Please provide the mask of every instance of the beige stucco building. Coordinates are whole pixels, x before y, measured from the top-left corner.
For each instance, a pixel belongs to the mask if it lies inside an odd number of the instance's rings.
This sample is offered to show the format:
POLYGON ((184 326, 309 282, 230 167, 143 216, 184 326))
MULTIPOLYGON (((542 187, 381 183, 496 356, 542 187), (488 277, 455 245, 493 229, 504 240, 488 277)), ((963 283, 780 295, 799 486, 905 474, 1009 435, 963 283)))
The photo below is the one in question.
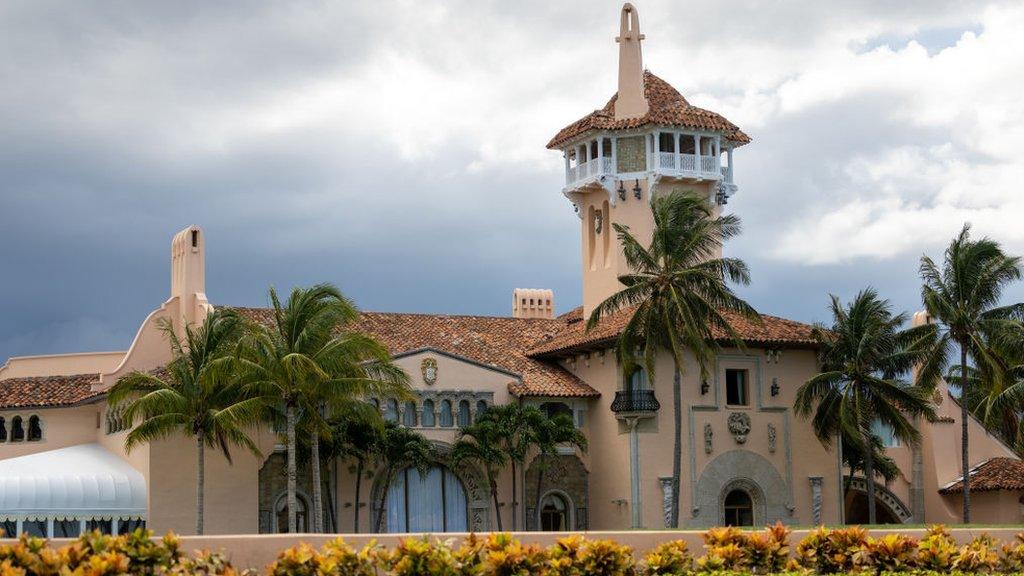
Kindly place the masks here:
MULTIPOLYGON (((719 212, 738 188, 733 181, 733 153, 752 140, 723 116, 690 105, 680 93, 642 66, 639 14, 628 4, 622 9, 618 45, 618 92, 606 105, 559 131, 548 146, 564 154, 566 195, 580 217, 582 307, 555 317, 552 291, 515 289, 510 317, 364 313, 358 328, 382 340, 413 381, 418 400, 409 404, 373 398, 386 417, 422 432, 441 449, 437 466, 425 475, 410 470, 385 487, 374 469, 364 479, 363 507, 354 507, 352 463, 335 461, 324 470, 327 524, 335 531, 350 531, 357 513, 364 531, 372 526, 374 496, 387 489, 386 531, 460 531, 493 529, 494 513, 480 470, 447 467, 443 455, 462 426, 488 405, 518 402, 572 415, 591 445, 586 454, 565 448, 539 480, 537 461, 531 457, 517 482, 523 492, 513 501, 510 470, 501 476, 501 511, 506 529, 617 529, 666 527, 674 446, 672 386, 677 377, 681 385, 682 457, 680 524, 684 527, 781 522, 805 525, 863 520, 866 481, 857 477, 845 491, 838 449, 826 450, 791 408, 797 388, 816 372, 817 362, 810 326, 766 315, 762 324, 734 319, 746 346, 737 350, 725 338, 710 378, 702 379, 696 369, 676 375, 667 355, 659 360, 658 380, 651 382, 641 373, 624 377, 611 348, 627 317, 620 313, 587 332, 583 318, 618 287, 617 276, 627 270, 611 224, 624 224, 643 237, 651 232, 650 198, 679 189, 698 192, 719 212)), ((195 525, 195 446, 185 439, 168 439, 125 452, 126 423, 106 404, 105 391, 125 373, 160 368, 171 358, 168 344, 158 325, 163 318, 179 327, 200 321, 212 305, 205 290, 205 233, 190 226, 172 240, 170 296, 144 320, 127 351, 10 358, 0 371, 0 526, 42 534, 71 535, 88 526, 120 532, 143 521, 156 530, 189 533, 195 525)), ((956 522, 958 515, 959 408, 944 386, 936 393, 940 421, 920 424, 924 442, 916 450, 897 445, 880 429, 902 474, 890 485, 877 485, 881 519, 890 522, 956 522)), ((211 450, 207 452, 206 533, 248 533, 281 531, 285 487, 282 446, 273 429, 256 431, 261 458, 237 450, 233 465, 211 450)), ((971 456, 978 469, 971 479, 976 522, 1021 522, 1024 467, 1011 450, 972 420, 971 456)), ((300 473, 300 524, 308 528, 310 472, 300 473)), ((267 321, 265 309, 239 309, 253 321, 267 321)))

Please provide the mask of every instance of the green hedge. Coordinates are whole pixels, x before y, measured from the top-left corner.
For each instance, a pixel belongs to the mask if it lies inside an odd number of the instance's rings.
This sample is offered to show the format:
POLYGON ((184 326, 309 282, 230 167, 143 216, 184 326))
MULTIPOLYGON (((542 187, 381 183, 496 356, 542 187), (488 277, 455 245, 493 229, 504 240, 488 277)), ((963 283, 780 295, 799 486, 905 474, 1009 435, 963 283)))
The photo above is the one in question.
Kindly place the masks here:
MULTIPOLYGON (((566 537, 547 548, 521 542, 510 535, 498 533, 484 537, 470 536, 457 547, 449 541, 413 537, 390 549, 371 543, 357 550, 338 538, 317 549, 303 543, 283 551, 265 571, 269 576, 672 576, 691 575, 746 576, 753 574, 803 575, 852 573, 867 576, 1006 574, 1024 575, 1024 535, 1018 535, 1015 543, 999 545, 985 534, 960 547, 944 526, 933 526, 921 540, 897 533, 871 538, 863 528, 817 529, 792 547, 789 528, 779 524, 752 533, 733 528, 715 528, 704 533, 703 554, 696 558, 683 541, 665 541, 638 560, 630 547, 607 540, 589 540, 579 536, 566 537)), ((257 576, 256 570, 236 571, 223 555, 205 552, 189 555, 181 552, 178 539, 172 533, 156 541, 148 531, 142 530, 116 537, 90 533, 59 549, 50 548, 44 539, 23 536, 14 544, 0 546, 0 576, 214 575, 235 576, 257 576)))

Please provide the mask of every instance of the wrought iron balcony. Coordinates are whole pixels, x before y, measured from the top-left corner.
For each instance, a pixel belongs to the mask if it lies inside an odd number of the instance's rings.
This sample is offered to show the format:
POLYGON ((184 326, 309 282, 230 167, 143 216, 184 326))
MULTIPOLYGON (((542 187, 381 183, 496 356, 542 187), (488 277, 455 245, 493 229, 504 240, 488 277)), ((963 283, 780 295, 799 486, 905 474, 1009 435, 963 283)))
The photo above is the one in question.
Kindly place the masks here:
POLYGON ((611 410, 616 413, 631 412, 654 412, 660 410, 660 404, 655 396, 654 390, 644 389, 638 390, 627 390, 617 391, 614 400, 611 405, 611 410))

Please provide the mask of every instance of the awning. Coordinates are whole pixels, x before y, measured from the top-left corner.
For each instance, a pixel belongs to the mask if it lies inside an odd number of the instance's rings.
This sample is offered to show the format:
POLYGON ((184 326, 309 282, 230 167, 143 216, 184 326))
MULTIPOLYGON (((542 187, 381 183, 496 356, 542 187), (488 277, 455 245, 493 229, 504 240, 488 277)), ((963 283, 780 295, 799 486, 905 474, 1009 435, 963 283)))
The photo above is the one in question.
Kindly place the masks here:
POLYGON ((18 457, 0 460, 0 520, 88 519, 145 519, 147 511, 147 490, 143 475, 121 458, 95 443, 91 443, 18 457))

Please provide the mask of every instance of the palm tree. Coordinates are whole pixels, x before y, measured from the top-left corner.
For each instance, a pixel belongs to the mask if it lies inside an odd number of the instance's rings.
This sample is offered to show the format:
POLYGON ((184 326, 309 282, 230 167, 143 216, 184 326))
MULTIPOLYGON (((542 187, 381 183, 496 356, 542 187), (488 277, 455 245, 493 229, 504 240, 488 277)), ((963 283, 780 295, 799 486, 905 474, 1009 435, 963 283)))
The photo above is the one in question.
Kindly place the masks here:
POLYGON ((497 479, 499 469, 504 467, 509 458, 508 452, 502 446, 503 431, 495 421, 483 420, 460 429, 459 436, 452 449, 451 456, 452 463, 457 466, 469 463, 477 465, 485 471, 494 507, 498 532, 503 530, 503 525, 500 513, 497 479))
POLYGON ((381 532, 386 511, 388 489, 394 480, 397 473, 405 468, 415 468, 422 474, 426 473, 430 465, 436 458, 435 451, 432 443, 421 434, 387 420, 385 425, 377 453, 378 458, 383 468, 378 510, 375 526, 375 532, 381 532))
MULTIPOLYGON (((269 292, 272 308, 272 324, 251 326, 238 351, 239 366, 248 387, 267 402, 282 406, 285 414, 287 446, 287 496, 289 532, 296 532, 296 428, 300 414, 318 422, 327 408, 363 395, 384 390, 391 392, 408 385, 400 371, 390 364, 386 350, 366 335, 340 332, 358 317, 357 308, 332 285, 319 284, 308 288, 295 288, 283 306, 273 288, 269 292)), ((322 530, 322 500, 319 478, 320 458, 313 458, 314 526, 322 530)), ((311 449, 318 454, 319 434, 312 434, 311 449)), ((322 425, 311 428, 323 430, 322 425)))
POLYGON ((957 364, 950 367, 945 378, 951 384, 964 392, 960 400, 966 403, 970 412, 988 428, 1020 454, 1024 449, 1024 422, 1019 407, 1024 405, 1024 344, 1018 334, 1016 338, 1000 338, 997 342, 986 339, 988 347, 985 361, 977 366, 971 365, 966 366, 966 385, 961 383, 965 367, 957 364))
MULTIPOLYGON (((870 439, 872 447, 873 475, 882 477, 887 484, 899 478, 901 472, 894 460, 887 454, 881 438, 873 434, 870 439)), ((849 474, 845 483, 848 493, 852 486, 852 482, 858 472, 864 472, 866 478, 864 453, 859 438, 843 437, 842 442, 842 456, 843 462, 849 469, 849 474)))
POLYGON ((588 444, 586 436, 575 426, 572 416, 563 413, 555 415, 551 418, 546 418, 541 421, 535 432, 535 444, 539 453, 535 459, 538 465, 535 510, 539 512, 541 505, 543 478, 552 458, 556 455, 558 446, 572 446, 585 453, 588 444))
POLYGON ((378 409, 369 405, 371 408, 366 416, 333 418, 330 423, 331 432, 331 441, 328 452, 332 458, 355 460, 354 514, 353 533, 360 533, 361 483, 366 470, 375 461, 384 441, 384 422, 378 409))
POLYGON ((831 296, 832 325, 827 329, 816 327, 813 333, 821 348, 821 372, 809 379, 797 392, 794 408, 797 414, 806 417, 813 413, 812 427, 826 449, 839 436, 861 453, 868 486, 869 524, 876 523, 874 450, 875 438, 870 426, 877 420, 893 429, 895 437, 911 445, 919 443, 920 433, 907 416, 935 418, 928 387, 912 385, 899 378, 909 373, 932 353, 935 331, 929 326, 900 329, 907 319, 906 314, 893 314, 890 303, 870 288, 860 292, 847 307, 835 295, 831 296))
POLYGON ((990 342, 999 340, 1020 327, 1020 320, 1024 314, 1024 304, 999 305, 1003 291, 1009 283, 1021 278, 1020 258, 1006 255, 997 242, 987 238, 976 240, 970 239, 970 226, 965 224, 960 233, 946 249, 941 269, 929 256, 921 256, 920 273, 923 282, 922 297, 927 314, 940 326, 940 337, 933 360, 924 368, 932 378, 937 378, 950 347, 955 344, 959 349, 960 384, 961 408, 961 465, 964 482, 963 499, 963 523, 970 523, 969 457, 968 402, 972 395, 968 370, 968 356, 978 367, 990 362, 990 342))
MULTIPOLYGON (((655 361, 658 351, 667 350, 671 354, 677 375, 683 373, 685 348, 693 353, 702 377, 707 375, 718 347, 715 339, 723 333, 742 348, 740 336, 731 326, 726 315, 732 313, 751 319, 759 319, 755 310, 732 292, 729 283, 749 284, 749 271, 743 260, 719 257, 723 242, 741 233, 740 219, 733 215, 715 216, 706 199, 689 193, 675 192, 652 200, 654 228, 650 245, 643 247, 627 226, 613 224, 631 273, 617 278, 624 288, 604 301, 594 309, 587 323, 588 330, 596 326, 601 318, 631 307, 631 316, 618 341, 617 355, 625 374, 631 374, 637 362, 637 352, 653 386, 655 379, 655 361)), ((674 442, 672 482, 671 524, 678 527, 681 461, 682 455, 682 405, 679 378, 673 384, 674 442)))
POLYGON ((527 454, 537 443, 537 432, 547 418, 538 408, 515 403, 510 404, 489 406, 476 421, 478 422, 487 421, 495 423, 499 431, 499 445, 505 452, 511 464, 512 482, 511 486, 512 496, 512 530, 517 530, 517 487, 518 469, 522 468, 527 454))
POLYGON ((161 322, 161 328, 169 339, 172 351, 172 361, 163 369, 153 373, 133 372, 121 378, 109 391, 108 398, 111 407, 121 409, 128 422, 140 421, 126 436, 125 447, 128 452, 139 445, 181 434, 194 439, 197 447, 196 534, 203 535, 204 524, 205 447, 218 449, 230 463, 232 459, 230 449, 232 445, 242 446, 259 456, 259 449, 246 433, 248 429, 258 423, 264 407, 262 398, 250 396, 232 375, 231 348, 240 331, 241 319, 230 310, 219 309, 209 313, 200 327, 185 326, 183 341, 169 322, 161 322))

